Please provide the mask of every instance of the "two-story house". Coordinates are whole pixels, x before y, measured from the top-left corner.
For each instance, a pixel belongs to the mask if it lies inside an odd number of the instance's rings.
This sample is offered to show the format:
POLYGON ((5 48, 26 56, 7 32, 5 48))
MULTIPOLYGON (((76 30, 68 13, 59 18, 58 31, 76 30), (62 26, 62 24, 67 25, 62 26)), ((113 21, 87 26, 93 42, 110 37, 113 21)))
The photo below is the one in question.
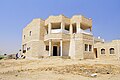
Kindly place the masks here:
POLYGON ((85 18, 84 16, 80 15, 75 15, 71 18, 66 17, 63 15, 59 15, 57 16, 49 16, 46 20, 38 19, 34 19, 23 29, 22 42, 22 51, 23 53, 27 58, 36 57, 38 58, 42 56, 68 56, 74 59, 91 59, 95 58, 94 49, 94 40, 92 32, 91 34, 92 26, 92 19, 90 18, 85 18))

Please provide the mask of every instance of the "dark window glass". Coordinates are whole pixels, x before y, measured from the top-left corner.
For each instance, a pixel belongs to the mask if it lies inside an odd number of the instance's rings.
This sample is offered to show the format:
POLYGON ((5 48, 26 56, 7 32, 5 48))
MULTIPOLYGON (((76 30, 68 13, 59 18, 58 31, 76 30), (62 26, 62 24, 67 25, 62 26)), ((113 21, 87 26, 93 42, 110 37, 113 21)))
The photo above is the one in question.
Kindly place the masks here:
POLYGON ((101 54, 105 54, 105 49, 101 49, 101 54))

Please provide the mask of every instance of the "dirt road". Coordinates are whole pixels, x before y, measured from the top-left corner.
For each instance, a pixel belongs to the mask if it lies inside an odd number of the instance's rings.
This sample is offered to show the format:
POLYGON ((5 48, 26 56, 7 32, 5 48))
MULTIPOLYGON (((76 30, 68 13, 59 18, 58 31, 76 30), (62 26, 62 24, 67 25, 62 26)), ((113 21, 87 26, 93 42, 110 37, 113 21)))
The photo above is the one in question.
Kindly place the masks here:
POLYGON ((116 60, 80 60, 64 59, 56 57, 51 57, 53 58, 45 58, 33 60, 1 60, 0 63, 0 80, 120 80, 120 61, 116 60), (95 77, 91 77, 92 73, 93 75, 94 73, 98 75, 95 77))

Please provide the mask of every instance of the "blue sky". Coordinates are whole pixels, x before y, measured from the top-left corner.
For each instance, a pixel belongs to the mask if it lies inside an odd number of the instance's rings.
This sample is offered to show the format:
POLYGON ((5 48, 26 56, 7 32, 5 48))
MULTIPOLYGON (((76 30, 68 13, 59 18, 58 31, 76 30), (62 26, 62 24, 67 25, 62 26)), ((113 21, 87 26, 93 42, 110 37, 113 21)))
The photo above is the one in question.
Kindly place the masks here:
POLYGON ((56 15, 63 14, 68 17, 71 17, 76 14, 81 14, 89 18, 92 18, 93 20, 93 31, 94 36, 100 36, 105 39, 105 40, 110 41, 113 39, 120 39, 120 0, 0 0, 0 52, 3 53, 10 53, 17 52, 20 48, 21 46, 22 30, 32 19, 36 18, 40 18, 45 19, 50 15, 56 15))

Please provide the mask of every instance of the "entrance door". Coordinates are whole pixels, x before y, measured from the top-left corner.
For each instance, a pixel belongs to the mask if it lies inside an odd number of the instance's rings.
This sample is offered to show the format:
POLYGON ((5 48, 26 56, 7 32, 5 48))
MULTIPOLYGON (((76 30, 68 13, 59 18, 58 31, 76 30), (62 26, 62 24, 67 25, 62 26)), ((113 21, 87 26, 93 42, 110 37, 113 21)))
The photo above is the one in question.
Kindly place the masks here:
POLYGON ((53 46, 53 56, 57 56, 57 46, 53 46))
POLYGON ((95 57, 98 58, 97 52, 97 48, 94 48, 95 57))

